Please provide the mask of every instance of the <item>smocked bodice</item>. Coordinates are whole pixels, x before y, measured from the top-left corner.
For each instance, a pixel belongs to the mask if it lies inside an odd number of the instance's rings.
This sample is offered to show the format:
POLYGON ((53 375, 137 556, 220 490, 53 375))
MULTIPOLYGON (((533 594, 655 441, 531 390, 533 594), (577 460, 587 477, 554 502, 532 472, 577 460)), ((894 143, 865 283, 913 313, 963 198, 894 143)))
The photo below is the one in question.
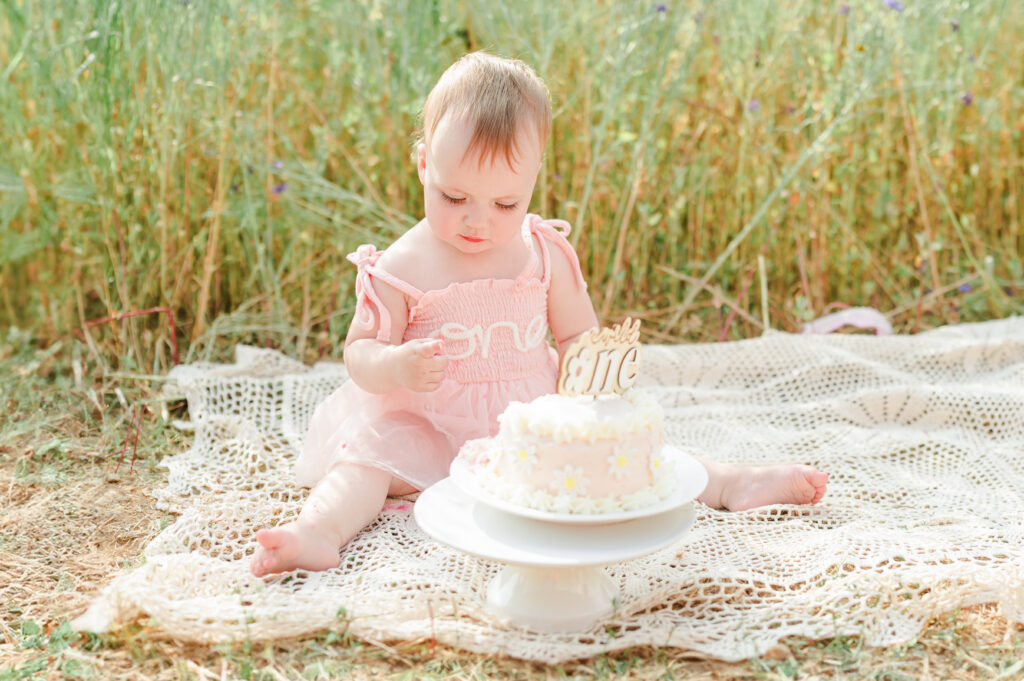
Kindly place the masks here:
POLYGON ((458 283, 441 290, 428 292, 411 311, 404 339, 438 337, 444 340, 444 353, 450 360, 447 371, 449 377, 460 382, 475 382, 518 379, 534 371, 545 362, 548 351, 547 338, 547 285, 537 277, 521 280, 489 279, 458 283))

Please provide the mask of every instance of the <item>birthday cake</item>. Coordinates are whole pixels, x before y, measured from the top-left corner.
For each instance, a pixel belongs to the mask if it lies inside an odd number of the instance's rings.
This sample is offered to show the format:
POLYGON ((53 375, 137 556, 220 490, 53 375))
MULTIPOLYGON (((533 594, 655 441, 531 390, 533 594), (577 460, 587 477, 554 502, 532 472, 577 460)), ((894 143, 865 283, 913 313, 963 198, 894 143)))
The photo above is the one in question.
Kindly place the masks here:
POLYGON ((593 332, 566 353, 559 379, 559 393, 539 397, 528 403, 512 402, 499 417, 499 430, 494 437, 471 440, 463 446, 457 458, 481 488, 502 501, 543 511, 578 514, 602 514, 633 510, 656 504, 674 491, 677 481, 670 463, 663 458, 663 410, 651 397, 631 387, 639 369, 638 326, 627 323, 625 331, 620 327, 593 332))

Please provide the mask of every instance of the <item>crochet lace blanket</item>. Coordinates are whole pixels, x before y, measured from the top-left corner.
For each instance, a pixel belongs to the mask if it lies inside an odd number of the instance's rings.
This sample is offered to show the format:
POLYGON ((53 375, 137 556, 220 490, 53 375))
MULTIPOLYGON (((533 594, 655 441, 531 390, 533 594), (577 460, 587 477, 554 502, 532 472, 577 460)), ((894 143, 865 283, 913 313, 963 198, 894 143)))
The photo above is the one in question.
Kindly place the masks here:
POLYGON ((415 525, 410 500, 391 499, 377 520, 344 549, 340 569, 260 580, 247 572, 255 530, 295 516, 307 492, 293 485, 290 468, 314 406, 346 377, 341 364, 304 366, 274 351, 239 346, 234 364, 198 363, 173 369, 171 390, 186 393, 194 436, 192 447, 163 461, 170 473, 156 505, 179 516, 146 547, 147 564, 115 579, 74 625, 98 632, 147 616, 150 625, 173 637, 198 642, 286 637, 344 626, 361 638, 378 641, 431 638, 461 649, 554 663, 637 645, 672 646, 731 661, 762 653, 783 638, 858 635, 869 645, 889 645, 914 637, 930 617, 967 605, 996 601, 1005 617, 1024 622, 1024 412, 1024 318, 946 327, 914 336, 796 335, 773 332, 757 339, 737 342, 644 347, 642 384, 665 408, 667 440, 685 451, 736 463, 806 462, 830 473, 829 493, 816 507, 776 506, 736 514, 699 507, 692 532, 662 551, 605 568, 621 590, 617 611, 590 631, 576 634, 541 634, 500 622, 485 609, 486 587, 501 567, 434 542, 415 525))

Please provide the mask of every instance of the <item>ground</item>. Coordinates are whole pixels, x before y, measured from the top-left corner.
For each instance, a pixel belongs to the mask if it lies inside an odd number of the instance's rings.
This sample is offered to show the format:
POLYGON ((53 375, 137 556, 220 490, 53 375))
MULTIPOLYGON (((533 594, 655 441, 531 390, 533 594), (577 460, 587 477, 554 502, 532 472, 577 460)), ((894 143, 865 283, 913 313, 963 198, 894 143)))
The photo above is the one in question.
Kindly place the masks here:
POLYGON ((0 347, 0 401, 7 413, 0 427, 0 647, 0 681, 29 678, 162 679, 419 679, 560 679, 565 678, 686 679, 1024 679, 1024 627, 1001 617, 993 606, 973 607, 936 617, 916 640, 886 649, 864 648, 856 637, 814 641, 790 639, 761 658, 735 663, 717 662, 683 650, 639 648, 555 667, 461 652, 424 640, 370 644, 335 630, 308 637, 264 643, 201 646, 170 641, 141 621, 106 636, 76 634, 67 625, 111 579, 143 562, 142 548, 175 517, 157 509, 150 493, 166 479, 158 460, 189 447, 188 435, 170 426, 168 420, 186 415, 184 402, 165 398, 146 380, 129 377, 97 379, 91 386, 60 371, 54 352, 0 347), (142 413, 141 424, 133 421, 133 413, 142 413))

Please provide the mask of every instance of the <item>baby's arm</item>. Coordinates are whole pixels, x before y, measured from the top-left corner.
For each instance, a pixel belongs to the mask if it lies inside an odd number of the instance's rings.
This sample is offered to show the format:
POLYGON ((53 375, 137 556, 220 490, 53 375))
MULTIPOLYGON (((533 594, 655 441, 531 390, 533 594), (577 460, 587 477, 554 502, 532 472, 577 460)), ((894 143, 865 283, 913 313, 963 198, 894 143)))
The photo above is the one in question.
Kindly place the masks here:
POLYGON ((444 345, 440 339, 416 339, 401 343, 408 319, 408 306, 403 294, 389 285, 377 282, 375 289, 391 320, 391 336, 388 343, 377 339, 380 322, 379 312, 372 327, 364 327, 353 318, 345 341, 344 360, 350 378, 360 387, 370 393, 387 393, 403 387, 416 391, 425 392, 436 390, 444 377, 447 360, 441 353, 444 345))
POLYGON ((576 269, 578 265, 569 261, 569 256, 559 248, 550 248, 551 278, 548 299, 548 321, 557 345, 559 358, 564 351, 578 336, 599 325, 595 310, 585 287, 580 284, 576 269))

